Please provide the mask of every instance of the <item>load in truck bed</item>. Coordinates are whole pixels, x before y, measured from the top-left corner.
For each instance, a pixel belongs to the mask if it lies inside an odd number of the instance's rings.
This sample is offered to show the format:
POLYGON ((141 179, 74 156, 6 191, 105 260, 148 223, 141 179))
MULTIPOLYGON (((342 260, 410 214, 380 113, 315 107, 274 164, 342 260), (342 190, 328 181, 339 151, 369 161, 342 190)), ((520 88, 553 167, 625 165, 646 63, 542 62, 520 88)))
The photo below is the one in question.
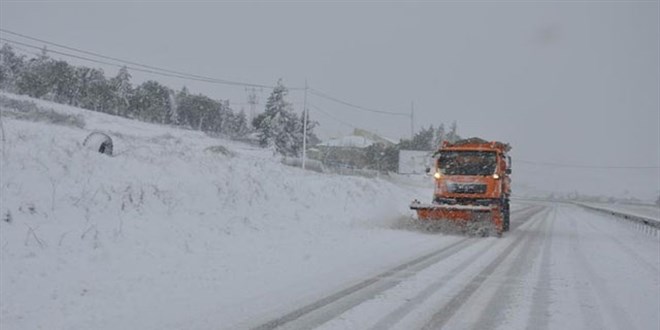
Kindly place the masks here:
POLYGON ((497 205, 488 206, 472 205, 448 204, 427 204, 414 200, 410 205, 410 209, 415 210, 417 214, 416 222, 427 230, 437 230, 450 233, 456 232, 469 235, 484 236, 501 236, 503 230, 501 213, 497 205))

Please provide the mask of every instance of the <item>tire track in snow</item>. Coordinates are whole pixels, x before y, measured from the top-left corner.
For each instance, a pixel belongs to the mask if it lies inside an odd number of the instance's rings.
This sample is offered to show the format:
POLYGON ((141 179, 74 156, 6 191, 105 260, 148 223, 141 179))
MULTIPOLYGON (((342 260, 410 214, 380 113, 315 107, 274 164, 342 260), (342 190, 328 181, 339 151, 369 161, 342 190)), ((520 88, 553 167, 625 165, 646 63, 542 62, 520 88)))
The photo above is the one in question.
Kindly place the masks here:
MULTIPOLYGON (((573 256, 575 261, 575 269, 582 272, 584 276, 590 282, 585 282, 586 288, 591 296, 591 301, 596 300, 606 307, 611 319, 618 329, 636 329, 628 313, 620 307, 613 303, 614 299, 603 278, 596 272, 581 248, 582 243, 578 234, 578 222, 576 218, 562 211, 563 216, 570 220, 570 226, 572 230, 569 236, 573 256)), ((605 329, 601 310, 595 301, 593 307, 583 303, 580 306, 583 313, 586 328, 605 329), (592 326, 591 322, 598 322, 592 326)), ((585 289, 577 288, 580 291, 584 292, 585 289)))
POLYGON ((395 286, 407 278, 432 265, 477 242, 476 238, 464 238, 447 246, 401 265, 333 294, 295 310, 285 315, 252 328, 254 330, 274 329, 283 326, 295 328, 311 328, 322 324, 361 303, 374 297, 380 293, 395 286), (330 307, 331 311, 322 311, 325 307, 330 307), (309 318, 306 320, 299 320, 305 317, 309 318), (318 311, 322 313, 314 313, 318 311))
POLYGON ((512 215, 517 215, 512 220, 510 224, 510 232, 512 232, 525 223, 533 216, 543 210, 547 206, 539 205, 531 205, 533 206, 526 207, 513 212, 512 211, 512 215))
MULTIPOLYGON (((441 329, 482 285, 504 260, 523 242, 528 238, 529 235, 521 234, 511 243, 491 262, 448 302, 439 311, 432 315, 430 319, 421 329, 441 329)), ((530 227, 538 227, 546 221, 547 217, 538 217, 530 227)))
MULTIPOLYGON (((591 287, 591 283, 579 281, 579 275, 577 271, 581 267, 579 259, 574 256, 574 252, 570 254, 574 257, 571 258, 573 267, 572 268, 575 278, 573 281, 575 291, 578 297, 579 308, 582 315, 582 328, 587 329, 605 329, 602 313, 596 303, 593 290, 591 287), (584 284, 582 285, 574 285, 576 284, 584 284)), ((569 224, 570 228, 570 232, 568 233, 569 249, 573 252, 576 250, 577 246, 576 242, 578 238, 577 229, 575 222, 571 220, 569 224)), ((567 221, 566 216, 562 217, 562 221, 567 221)))
POLYGON ((486 308, 472 328, 477 329, 498 328, 506 319, 506 310, 511 309, 516 310, 516 307, 510 305, 516 300, 513 296, 515 290, 524 286, 524 282, 520 281, 530 270, 538 256, 541 252, 543 244, 548 238, 552 220, 547 221, 550 212, 546 212, 543 223, 540 227, 538 231, 531 231, 525 235, 526 239, 522 245, 518 250, 520 251, 515 257, 505 274, 503 280, 489 300, 486 308))
POLYGON ((452 279, 462 272, 477 260, 480 255, 481 255, 491 248, 490 246, 486 246, 475 253, 472 258, 467 259, 460 264, 431 285, 426 288, 416 296, 400 307, 383 318, 369 329, 373 330, 385 329, 390 328, 409 313, 416 307, 425 301, 450 280, 452 279))
POLYGON ((557 217, 557 207, 555 206, 552 211, 552 219, 545 237, 541 254, 540 268, 534 292, 532 296, 532 304, 529 317, 527 321, 526 329, 544 330, 548 328, 550 315, 549 306, 551 302, 550 298, 551 278, 550 280, 551 262, 551 251, 554 235, 553 231, 555 222, 557 217))
MULTIPOLYGON (((480 241, 480 238, 465 238, 408 262, 333 294, 311 303, 282 316, 252 328, 254 330, 260 330, 273 329, 281 327, 288 328, 312 328, 320 325, 340 315, 346 311, 360 304, 397 285, 406 279, 431 266, 480 241)), ((524 223, 532 215, 538 213, 544 207, 530 207, 511 213, 522 221, 517 222, 517 227, 524 223)))
MULTIPOLYGON (((390 328, 403 318, 418 306, 429 298, 434 294, 448 282, 467 268, 482 256, 488 250, 493 246, 486 246, 471 258, 467 259, 453 269, 447 274, 431 284, 423 290, 416 296, 408 300, 406 303, 387 315, 369 329, 374 330, 390 328)), ((515 213, 518 227, 523 224, 531 217, 541 211, 543 207, 533 207, 520 210, 520 214, 515 213)))

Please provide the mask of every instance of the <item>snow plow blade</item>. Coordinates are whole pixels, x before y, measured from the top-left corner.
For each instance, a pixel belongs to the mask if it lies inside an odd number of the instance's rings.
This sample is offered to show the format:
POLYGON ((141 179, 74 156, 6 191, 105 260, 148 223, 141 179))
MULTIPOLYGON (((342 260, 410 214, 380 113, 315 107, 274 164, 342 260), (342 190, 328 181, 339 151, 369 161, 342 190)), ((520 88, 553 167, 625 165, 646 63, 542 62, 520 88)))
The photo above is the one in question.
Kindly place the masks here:
POLYGON ((463 205, 443 204, 424 204, 416 200, 410 204, 410 209, 415 210, 419 221, 432 225, 448 222, 466 230, 471 234, 479 234, 486 237, 484 231, 491 231, 497 236, 501 236, 503 231, 503 221, 500 210, 497 205, 491 206, 463 205))

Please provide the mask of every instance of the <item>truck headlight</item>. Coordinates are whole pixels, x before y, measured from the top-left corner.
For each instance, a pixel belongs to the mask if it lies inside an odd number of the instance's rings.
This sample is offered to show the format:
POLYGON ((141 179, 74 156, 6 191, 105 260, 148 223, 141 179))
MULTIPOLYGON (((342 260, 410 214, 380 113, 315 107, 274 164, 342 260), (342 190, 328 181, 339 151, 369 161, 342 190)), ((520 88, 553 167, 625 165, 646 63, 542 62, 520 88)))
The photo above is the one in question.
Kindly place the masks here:
POLYGON ((434 178, 436 179, 440 179, 442 175, 441 174, 440 172, 435 172, 434 174, 434 178))
POLYGON ((497 180, 498 179, 501 177, 496 173, 495 172, 492 177, 497 180))

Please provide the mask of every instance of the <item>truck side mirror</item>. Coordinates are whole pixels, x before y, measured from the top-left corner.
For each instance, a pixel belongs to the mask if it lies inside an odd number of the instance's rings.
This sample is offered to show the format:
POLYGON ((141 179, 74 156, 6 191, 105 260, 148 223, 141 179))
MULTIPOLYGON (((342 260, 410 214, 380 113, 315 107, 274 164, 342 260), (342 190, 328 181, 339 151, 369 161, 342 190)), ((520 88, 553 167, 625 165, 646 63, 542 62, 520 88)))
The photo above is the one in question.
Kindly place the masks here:
POLYGON ((429 174, 430 172, 430 167, 426 167, 425 172, 425 173, 429 174))
POLYGON ((512 172, 510 168, 507 168, 505 171, 506 174, 511 174, 511 172, 512 172))

